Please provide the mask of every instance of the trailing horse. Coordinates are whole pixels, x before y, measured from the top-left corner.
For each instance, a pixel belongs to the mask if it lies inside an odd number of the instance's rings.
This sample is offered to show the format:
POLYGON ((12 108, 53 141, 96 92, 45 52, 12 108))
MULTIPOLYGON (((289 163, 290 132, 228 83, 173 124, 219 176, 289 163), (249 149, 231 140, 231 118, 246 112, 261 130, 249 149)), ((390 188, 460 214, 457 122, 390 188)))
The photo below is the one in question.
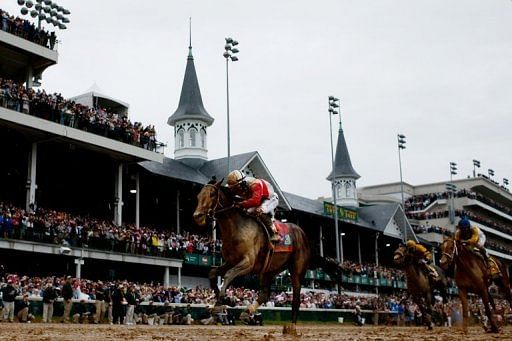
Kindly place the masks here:
POLYGON ((434 265, 434 267, 438 275, 438 278, 434 280, 429 278, 425 271, 409 252, 405 246, 401 245, 395 250, 393 259, 394 263, 405 271, 407 282, 408 291, 415 303, 419 306, 423 316, 425 317, 425 323, 430 330, 433 326, 432 318, 433 290, 436 289, 440 292, 444 302, 447 302, 447 290, 448 284, 447 279, 442 269, 434 265))
POLYGON ((218 303, 224 298, 226 290, 234 278, 252 273, 260 276, 261 288, 257 303, 259 305, 266 302, 269 298, 270 288, 273 277, 287 268, 290 273, 293 291, 292 308, 292 325, 288 332, 295 333, 297 319, 300 301, 301 282, 304 278, 311 256, 308 240, 303 230, 298 226, 292 223, 286 224, 290 246, 286 252, 280 252, 271 244, 264 228, 253 218, 234 208, 231 194, 226 187, 221 186, 222 180, 218 182, 212 181, 204 186, 197 197, 198 203, 193 216, 196 223, 200 226, 205 226, 210 221, 215 220, 222 240, 222 254, 224 262, 218 267, 211 270, 209 274, 210 285, 217 295, 218 303), (224 276, 224 281, 222 287, 218 288, 216 282, 217 276, 224 276))
POLYGON ((455 265, 455 270, 454 278, 458 288, 463 310, 463 330, 467 333, 468 319, 468 307, 467 294, 470 292, 479 295, 483 302, 486 314, 489 320, 491 332, 499 332, 491 307, 495 309, 494 301, 489 292, 488 287, 493 282, 498 286, 512 308, 512 301, 511 290, 508 271, 506 267, 496 259, 494 259, 501 273, 500 277, 493 279, 489 276, 486 264, 481 256, 473 251, 470 246, 450 238, 445 238, 441 246, 442 253, 442 257, 440 261, 441 266, 446 270, 453 262, 455 265))

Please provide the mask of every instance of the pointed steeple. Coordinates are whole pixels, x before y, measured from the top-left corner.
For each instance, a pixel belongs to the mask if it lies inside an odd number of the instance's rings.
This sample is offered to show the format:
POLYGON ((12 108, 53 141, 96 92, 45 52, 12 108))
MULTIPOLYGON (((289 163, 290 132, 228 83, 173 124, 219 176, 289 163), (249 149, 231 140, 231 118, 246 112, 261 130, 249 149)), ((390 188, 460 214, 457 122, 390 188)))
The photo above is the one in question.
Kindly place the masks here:
POLYGON ((327 179, 333 183, 336 195, 336 205, 346 207, 358 207, 359 203, 357 198, 356 181, 360 176, 354 169, 351 163, 350 157, 340 121, 334 166, 334 170, 332 170, 327 179))
POLYGON ((333 177, 337 179, 341 177, 349 177, 355 179, 359 179, 360 175, 355 171, 351 163, 350 157, 347 146, 344 136, 343 130, 340 123, 338 138, 335 157, 335 164, 334 173, 333 171, 328 175, 327 180, 332 181, 333 177))
POLYGON ((191 27, 190 25, 189 44, 189 49, 186 68, 178 107, 174 113, 168 119, 167 123, 174 127, 175 148, 174 153, 174 158, 192 167, 199 168, 208 159, 207 154, 207 128, 212 125, 214 120, 204 108, 198 81, 194 64, 194 59, 192 54, 191 33, 191 27))
POLYGON ((195 68, 193 54, 192 56, 191 35, 190 33, 189 47, 189 51, 183 84, 178 107, 174 113, 174 114, 169 117, 167 123, 173 127, 177 121, 185 119, 195 119, 204 121, 209 126, 213 123, 214 119, 209 114, 204 107, 195 68))

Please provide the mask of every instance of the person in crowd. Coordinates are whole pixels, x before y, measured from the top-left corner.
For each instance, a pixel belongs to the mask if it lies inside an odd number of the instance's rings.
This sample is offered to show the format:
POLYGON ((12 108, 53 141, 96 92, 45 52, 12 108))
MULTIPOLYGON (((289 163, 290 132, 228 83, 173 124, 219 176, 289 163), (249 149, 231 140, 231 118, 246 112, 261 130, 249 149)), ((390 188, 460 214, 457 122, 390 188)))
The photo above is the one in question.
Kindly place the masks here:
POLYGON ((172 324, 172 323, 174 312, 174 308, 170 305, 169 301, 166 300, 163 306, 159 307, 159 309, 157 309, 157 313, 159 317, 160 324, 167 324, 165 325, 172 324))
POLYGON ((228 188, 237 196, 242 200, 234 205, 247 210, 247 213, 254 216, 262 222, 267 229, 272 242, 278 242, 280 239, 276 229, 273 223, 274 211, 280 201, 271 184, 265 180, 246 176, 239 170, 233 170, 228 174, 227 181, 228 188))
POLYGON ((72 278, 71 276, 67 276, 64 284, 62 287, 62 295, 64 302, 64 313, 62 321, 64 323, 69 323, 70 321, 70 316, 72 304, 73 292, 72 282, 72 278))
POLYGON ((87 304, 84 299, 81 299, 79 304, 75 307, 75 310, 73 316, 73 322, 76 323, 83 323, 87 321, 91 313, 87 307, 87 304))
POLYGON ((94 323, 96 324, 100 323, 103 318, 105 314, 106 309, 105 296, 105 287, 104 287, 102 282, 98 281, 95 285, 95 306, 94 323))
POLYGON ((114 290, 112 294, 112 304, 113 324, 122 324, 124 320, 126 313, 126 306, 127 302, 125 297, 126 289, 124 285, 120 284, 117 289, 114 290))
POLYGON ((361 309, 360 305, 356 305, 355 308, 354 312, 355 318, 355 324, 358 326, 363 326, 364 322, 362 313, 362 309, 361 309))
POLYGON ((4 315, 3 320, 5 321, 14 322, 14 307, 15 298, 18 293, 18 291, 14 284, 13 279, 9 278, 7 281, 7 285, 2 288, 1 293, 2 291, 2 296, 4 308, 3 311, 4 315))
POLYGON ((51 323, 53 317, 54 303, 57 297, 57 294, 53 286, 53 282, 48 282, 45 288, 42 293, 43 303, 43 313, 42 322, 45 323, 51 323))
POLYGON ((29 312, 29 307, 30 303, 28 299, 29 295, 28 294, 24 294, 22 300, 19 302, 18 309, 17 317, 19 322, 24 323, 30 323, 34 320, 34 316, 29 312))
POLYGON ((134 312, 136 303, 136 299, 137 299, 135 291, 135 287, 133 285, 128 288, 125 298, 126 298, 127 306, 126 316, 125 320, 125 324, 130 325, 136 324, 135 323, 134 316, 134 312))
POLYGON ((413 256, 414 259, 417 260, 420 265, 422 265, 425 271, 431 279, 435 279, 439 276, 435 268, 431 265, 432 261, 432 254, 424 246, 419 243, 417 243, 413 240, 408 240, 406 244, 409 254, 413 256))

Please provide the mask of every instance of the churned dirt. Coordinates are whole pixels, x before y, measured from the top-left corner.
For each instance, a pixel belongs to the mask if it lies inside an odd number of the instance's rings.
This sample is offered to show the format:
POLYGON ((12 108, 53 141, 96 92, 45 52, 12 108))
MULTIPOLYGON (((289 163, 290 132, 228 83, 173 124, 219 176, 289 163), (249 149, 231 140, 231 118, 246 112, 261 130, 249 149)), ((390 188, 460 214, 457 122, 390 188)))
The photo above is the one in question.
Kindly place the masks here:
POLYGON ((330 324, 322 325, 299 325, 297 329, 298 337, 287 336, 282 334, 283 328, 282 326, 200 326, 130 326, 53 324, 49 325, 37 323, 32 324, 2 323, 0 327, 0 340, 71 340, 75 341, 94 340, 232 340, 240 341, 251 340, 379 340, 454 340, 487 340, 512 340, 512 327, 506 327, 498 334, 486 334, 481 327, 470 327, 467 336, 456 328, 436 328, 432 331, 427 331, 423 328, 405 327, 380 327, 368 326, 360 327, 330 324))

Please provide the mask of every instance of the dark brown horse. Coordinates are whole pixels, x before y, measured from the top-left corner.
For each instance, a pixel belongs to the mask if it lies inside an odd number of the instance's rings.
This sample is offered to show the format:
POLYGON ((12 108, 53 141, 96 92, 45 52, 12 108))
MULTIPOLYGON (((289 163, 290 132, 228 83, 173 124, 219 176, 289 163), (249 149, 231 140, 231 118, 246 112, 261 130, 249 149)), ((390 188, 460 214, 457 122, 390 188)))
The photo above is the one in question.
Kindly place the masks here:
POLYGON ((268 258, 270 246, 268 237, 263 227, 254 219, 248 216, 238 209, 234 209, 231 194, 226 187, 221 186, 222 181, 206 184, 197 196, 198 203, 193 216, 196 223, 200 226, 205 226, 210 220, 215 220, 220 231, 222 242, 222 254, 224 263, 218 267, 211 270, 209 276, 211 287, 216 292, 219 303, 224 298, 226 289, 234 278, 252 273, 260 276, 261 288, 257 303, 260 305, 268 300, 272 280, 274 276, 286 269, 290 272, 293 290, 292 313, 292 324, 290 330, 293 334, 295 330, 300 301, 301 282, 305 275, 310 258, 310 249, 307 237, 302 229, 293 223, 288 224, 294 251, 287 253, 274 253, 272 257, 268 258), (224 276, 224 282, 220 290, 217 286, 216 281, 217 276, 224 276))
POLYGON ((447 291, 448 283, 443 270, 437 266, 434 266, 439 276, 437 280, 430 280, 424 269, 422 267, 408 251, 404 245, 401 245, 395 250, 393 259, 394 263, 405 271, 406 275, 408 292, 412 297, 415 303, 419 306, 423 316, 425 317, 425 323, 430 330, 433 326, 432 317, 432 307, 434 302, 433 297, 434 295, 433 290, 437 289, 443 298, 443 302, 447 302, 447 291))
MULTIPOLYGON (((488 273, 486 264, 481 256, 472 251, 470 247, 452 238, 445 238, 441 246, 442 256, 440 263, 443 268, 448 269, 453 264, 455 265, 454 274, 454 278, 458 288, 463 310, 463 330, 467 333, 468 319, 468 307, 467 294, 470 292, 479 295, 483 302, 486 314, 489 319, 490 327, 490 332, 498 332, 499 329, 497 325, 491 308, 495 309, 494 300, 490 295, 488 288, 492 281, 488 273)), ((503 264, 496 259, 494 259, 500 270, 502 275, 494 281, 509 302, 512 308, 512 301, 510 284, 508 270, 503 264)))

